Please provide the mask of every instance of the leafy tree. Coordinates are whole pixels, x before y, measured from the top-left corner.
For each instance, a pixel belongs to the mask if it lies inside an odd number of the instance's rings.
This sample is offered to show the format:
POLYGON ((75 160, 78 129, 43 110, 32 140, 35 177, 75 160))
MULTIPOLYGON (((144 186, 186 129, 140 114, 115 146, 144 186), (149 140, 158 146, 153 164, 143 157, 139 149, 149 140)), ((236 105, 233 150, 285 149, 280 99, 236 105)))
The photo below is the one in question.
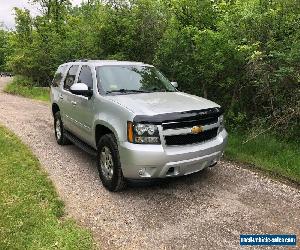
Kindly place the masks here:
POLYGON ((6 63, 6 59, 8 55, 9 51, 8 40, 9 33, 6 31, 0 26, 0 71, 4 71, 5 69, 6 63))

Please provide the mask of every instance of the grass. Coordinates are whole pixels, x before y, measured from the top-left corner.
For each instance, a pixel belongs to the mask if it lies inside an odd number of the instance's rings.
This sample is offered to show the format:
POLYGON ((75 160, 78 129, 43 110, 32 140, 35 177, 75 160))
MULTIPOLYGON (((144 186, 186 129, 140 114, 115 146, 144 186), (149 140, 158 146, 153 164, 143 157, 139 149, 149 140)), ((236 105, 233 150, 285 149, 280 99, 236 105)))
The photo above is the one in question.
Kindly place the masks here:
POLYGON ((67 219, 63 219, 64 209, 63 203, 59 198, 50 180, 42 170, 38 161, 26 146, 21 143, 19 139, 2 126, 0 126, 0 249, 93 249, 93 242, 91 233, 79 227, 74 221, 67 219))
POLYGON ((242 143, 245 139, 247 135, 238 133, 232 133, 229 137, 229 141, 225 156, 229 159, 242 162, 248 163, 254 165, 255 167, 273 174, 286 177, 291 180, 300 183, 300 147, 296 143, 281 141, 273 136, 267 135, 262 135, 244 144, 242 143))
POLYGON ((44 87, 40 87, 32 86, 30 81, 31 80, 22 76, 15 76, 12 82, 5 87, 5 92, 16 95, 18 95, 29 98, 49 102, 50 100, 50 88, 44 87))

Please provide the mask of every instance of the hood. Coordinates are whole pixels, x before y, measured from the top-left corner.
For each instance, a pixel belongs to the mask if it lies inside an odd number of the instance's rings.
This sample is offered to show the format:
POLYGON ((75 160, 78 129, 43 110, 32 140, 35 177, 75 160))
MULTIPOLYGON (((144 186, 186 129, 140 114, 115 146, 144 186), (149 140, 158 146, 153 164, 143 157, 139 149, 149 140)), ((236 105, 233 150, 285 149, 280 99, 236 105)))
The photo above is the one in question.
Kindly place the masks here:
POLYGON ((137 94, 117 95, 108 97, 111 101, 115 102, 124 107, 125 107, 137 115, 147 115, 149 116, 167 113, 180 112, 194 110, 199 110, 218 107, 220 106, 215 103, 203 98, 188 94, 180 92, 155 92, 151 93, 141 93, 137 94))

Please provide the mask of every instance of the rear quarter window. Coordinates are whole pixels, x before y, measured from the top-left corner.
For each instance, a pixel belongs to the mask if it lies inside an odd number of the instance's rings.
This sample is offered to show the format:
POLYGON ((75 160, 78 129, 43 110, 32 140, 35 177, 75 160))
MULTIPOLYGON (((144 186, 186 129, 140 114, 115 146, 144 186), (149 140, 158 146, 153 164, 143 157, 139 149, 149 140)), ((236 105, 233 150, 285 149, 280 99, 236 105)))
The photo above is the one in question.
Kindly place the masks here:
POLYGON ((61 65, 57 70, 54 76, 53 80, 51 84, 54 87, 58 87, 61 83, 63 77, 67 67, 66 65, 61 65))

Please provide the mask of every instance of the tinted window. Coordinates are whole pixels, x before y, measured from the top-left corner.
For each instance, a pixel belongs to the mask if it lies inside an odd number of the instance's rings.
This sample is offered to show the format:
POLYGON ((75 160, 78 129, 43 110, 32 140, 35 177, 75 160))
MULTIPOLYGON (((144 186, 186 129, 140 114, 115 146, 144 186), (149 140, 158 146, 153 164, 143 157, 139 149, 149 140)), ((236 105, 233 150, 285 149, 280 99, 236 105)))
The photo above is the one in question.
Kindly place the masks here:
POLYGON ((76 65, 73 65, 69 70, 65 79, 64 84, 64 89, 69 90, 70 88, 73 84, 75 80, 77 71, 78 71, 78 67, 80 66, 76 65))
POLYGON ((91 69, 87 66, 82 66, 79 76, 78 81, 78 83, 83 83, 87 85, 90 89, 93 89, 93 81, 91 69))
POLYGON ((60 84, 66 69, 66 65, 63 65, 59 67, 55 74, 51 85, 54 87, 58 87, 60 84))

